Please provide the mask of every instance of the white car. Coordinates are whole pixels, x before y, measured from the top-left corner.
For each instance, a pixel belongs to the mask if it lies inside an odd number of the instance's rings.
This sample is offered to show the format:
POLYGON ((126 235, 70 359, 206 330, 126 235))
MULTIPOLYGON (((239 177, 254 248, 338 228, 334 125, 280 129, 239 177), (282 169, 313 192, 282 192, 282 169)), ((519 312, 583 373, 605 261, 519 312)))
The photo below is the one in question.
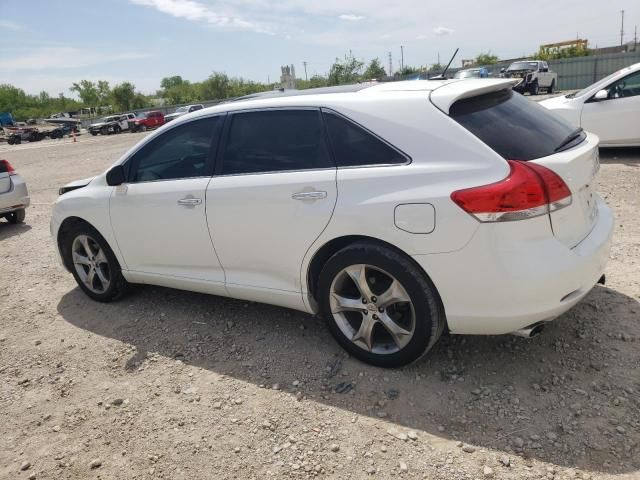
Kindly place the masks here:
POLYGON ((544 100, 540 104, 556 113, 573 125, 594 133, 599 137, 601 146, 613 147, 620 146, 640 146, 640 62, 631 66, 618 71, 599 81, 575 93, 544 100))
POLYGON ((511 80, 412 81, 311 90, 228 103, 189 114, 158 129, 122 156, 105 174, 64 187, 53 209, 51 232, 62 261, 89 297, 106 302, 122 295, 128 283, 152 284, 274 304, 311 313, 321 312, 337 341, 354 356, 378 366, 399 366, 418 359, 434 344, 445 329, 456 334, 536 334, 542 326, 580 301, 602 277, 608 258, 613 225, 612 213, 595 191, 594 182, 598 167, 598 138, 575 129, 511 89, 511 80))

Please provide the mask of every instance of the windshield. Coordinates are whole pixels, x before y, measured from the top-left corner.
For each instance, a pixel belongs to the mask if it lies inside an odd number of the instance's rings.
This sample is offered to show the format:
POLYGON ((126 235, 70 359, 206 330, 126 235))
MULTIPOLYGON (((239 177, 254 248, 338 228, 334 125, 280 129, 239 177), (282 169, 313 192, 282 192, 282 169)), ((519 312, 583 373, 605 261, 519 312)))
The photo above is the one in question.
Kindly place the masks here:
POLYGON ((579 91, 571 94, 567 95, 568 98, 580 97, 580 96, 584 95, 594 88, 594 87, 599 86, 602 88, 610 81, 615 77, 620 74, 621 70, 619 70, 607 76, 595 83, 590 85, 579 91))
POLYGON ((507 70, 509 71, 518 70, 522 70, 537 69, 537 67, 538 63, 534 61, 535 62, 528 62, 522 61, 524 62, 515 62, 510 65, 507 70))
POLYGON ((454 78, 479 78, 481 77, 480 72, 480 70, 463 70, 455 73, 454 78))
POLYGON ((146 113, 142 112, 139 112, 135 114, 136 118, 138 118, 142 119, 146 118, 146 113))

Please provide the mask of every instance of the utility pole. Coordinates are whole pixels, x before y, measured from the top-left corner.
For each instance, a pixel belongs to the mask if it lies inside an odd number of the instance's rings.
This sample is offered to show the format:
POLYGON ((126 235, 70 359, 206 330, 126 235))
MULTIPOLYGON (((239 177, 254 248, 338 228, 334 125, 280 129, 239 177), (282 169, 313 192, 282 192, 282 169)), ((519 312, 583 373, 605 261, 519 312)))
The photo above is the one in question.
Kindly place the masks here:
POLYGON ((305 74, 305 81, 308 81, 307 72, 307 62, 305 61, 303 61, 304 68, 305 74))
POLYGON ((403 52, 404 46, 401 45, 400 47, 401 53, 401 59, 400 63, 401 67, 400 66, 401 72, 404 70, 404 54, 403 52))
POLYGON ((437 64, 440 65, 440 54, 438 51, 437 58, 437 64))
POLYGON ((393 75, 392 58, 392 53, 390 52, 388 52, 389 70, 388 74, 391 76, 393 75))
POLYGON ((624 10, 621 10, 621 24, 620 39, 620 43, 621 47, 623 45, 624 29, 624 10))
POLYGON ((634 29, 634 51, 637 51, 637 24, 634 29))

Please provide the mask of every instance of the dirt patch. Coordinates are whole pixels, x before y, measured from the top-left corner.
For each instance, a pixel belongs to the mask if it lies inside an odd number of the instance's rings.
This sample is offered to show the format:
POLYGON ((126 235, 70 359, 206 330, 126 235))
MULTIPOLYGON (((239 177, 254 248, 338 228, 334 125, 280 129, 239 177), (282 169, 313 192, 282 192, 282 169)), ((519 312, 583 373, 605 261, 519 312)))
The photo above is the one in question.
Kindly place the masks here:
POLYGON ((90 301, 56 262, 48 227, 51 206, 62 183, 100 173, 144 134, 123 134, 112 137, 80 138, 76 144, 45 143, 0 149, 0 157, 7 158, 28 181, 33 203, 22 227, 0 222, 0 436, 0 478, 162 478, 166 479, 253 478, 426 478, 430 479, 523 478, 640 478, 640 207, 640 150, 601 151, 600 191, 616 213, 616 233, 605 287, 598 286, 581 303, 553 323, 538 338, 446 336, 423 362, 400 370, 381 370, 346 357, 318 319, 298 312, 248 302, 152 287, 138 287, 121 302, 105 305, 90 301))

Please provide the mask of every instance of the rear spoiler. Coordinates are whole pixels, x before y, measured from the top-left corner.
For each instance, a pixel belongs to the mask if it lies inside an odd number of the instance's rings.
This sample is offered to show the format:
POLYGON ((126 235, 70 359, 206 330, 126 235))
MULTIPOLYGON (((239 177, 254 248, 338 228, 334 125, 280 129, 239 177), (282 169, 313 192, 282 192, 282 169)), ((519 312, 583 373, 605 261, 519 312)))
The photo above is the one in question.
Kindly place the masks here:
POLYGON ((450 107, 459 100, 506 89, 511 87, 520 81, 520 79, 469 79, 462 81, 447 83, 431 91, 430 96, 430 101, 439 109, 448 115, 450 107))

